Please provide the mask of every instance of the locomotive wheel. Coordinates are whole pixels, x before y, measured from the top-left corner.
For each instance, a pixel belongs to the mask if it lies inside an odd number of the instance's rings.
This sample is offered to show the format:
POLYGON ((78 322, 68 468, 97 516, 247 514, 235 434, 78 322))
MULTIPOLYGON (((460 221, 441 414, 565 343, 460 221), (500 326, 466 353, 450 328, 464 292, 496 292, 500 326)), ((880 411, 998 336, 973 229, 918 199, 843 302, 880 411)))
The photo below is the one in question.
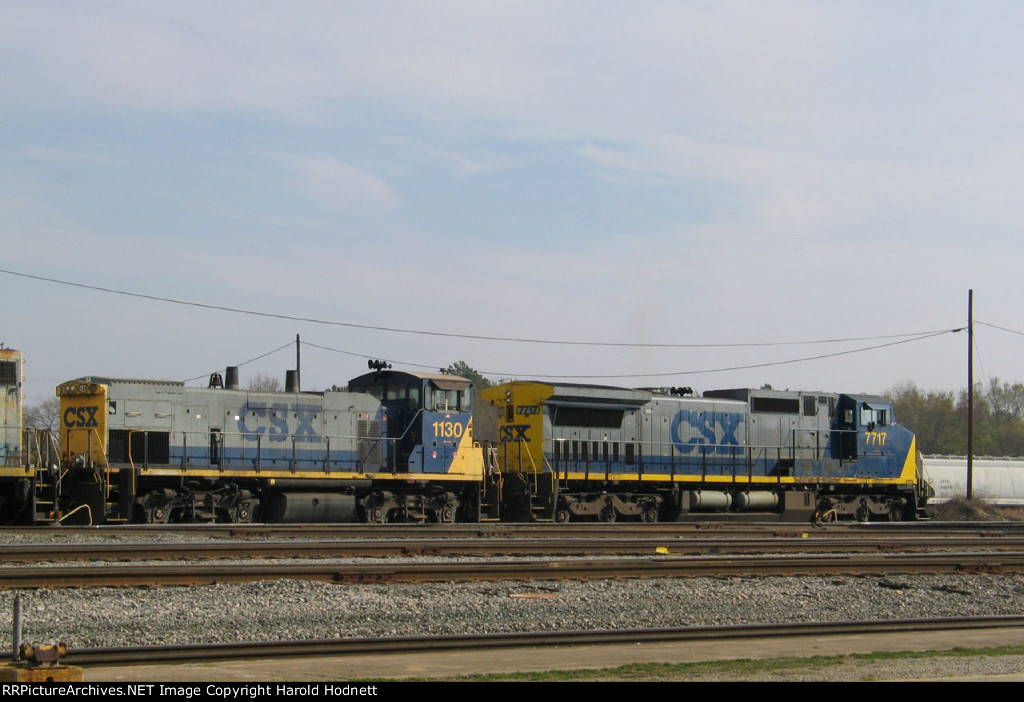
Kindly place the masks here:
POLYGON ((641 516, 641 521, 646 522, 658 522, 658 511, 656 507, 651 507, 645 510, 644 510, 641 516))
POLYGON ((558 523, 566 523, 570 521, 571 517, 569 510, 565 509, 558 509, 555 514, 555 521, 558 523))
POLYGON ((611 523, 616 521, 617 515, 614 506, 609 505, 601 509, 599 516, 599 520, 602 522, 611 523))

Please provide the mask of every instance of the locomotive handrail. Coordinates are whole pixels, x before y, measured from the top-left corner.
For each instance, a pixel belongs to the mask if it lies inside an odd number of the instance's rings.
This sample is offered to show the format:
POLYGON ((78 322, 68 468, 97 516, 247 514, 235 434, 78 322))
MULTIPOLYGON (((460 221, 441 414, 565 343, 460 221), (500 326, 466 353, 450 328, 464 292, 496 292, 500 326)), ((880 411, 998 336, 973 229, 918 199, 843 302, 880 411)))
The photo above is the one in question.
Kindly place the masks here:
MULTIPOLYGON (((168 456, 168 465, 176 462, 182 471, 204 462, 224 470, 252 469, 258 472, 264 468, 266 446, 264 441, 265 435, 257 432, 218 432, 218 461, 213 461, 214 453, 207 441, 209 433, 205 431, 181 431, 180 456, 168 456), (192 435, 202 436, 202 441, 189 441, 192 435)), ((307 464, 311 468, 329 473, 333 464, 339 469, 365 473, 368 459, 380 444, 395 445, 398 439, 379 436, 339 435, 328 435, 318 436, 308 443, 321 445, 322 455, 303 457, 298 453, 303 440, 289 434, 282 437, 282 444, 287 440, 291 455, 285 467, 292 472, 300 470, 307 464), (362 445, 351 458, 342 457, 343 449, 338 451, 338 455, 332 457, 332 444, 333 440, 343 447, 347 444, 362 445)), ((141 468, 146 469, 151 468, 150 434, 165 434, 169 432, 150 430, 129 430, 128 435, 126 462, 134 473, 141 467, 135 462, 133 453, 134 435, 143 434, 146 444, 141 468)))
MULTIPOLYGON (((857 434, 852 430, 830 430, 831 440, 823 442, 818 430, 814 445, 794 446, 791 441, 794 433, 786 432, 784 445, 761 445, 722 443, 700 443, 688 444, 689 451, 683 452, 676 442, 664 441, 625 442, 607 439, 576 439, 553 437, 544 439, 543 466, 559 480, 567 480, 571 471, 582 472, 586 479, 610 479, 617 463, 621 469, 633 465, 636 479, 643 480, 650 474, 668 475, 673 482, 698 478, 703 482, 714 476, 729 477, 733 484, 752 483, 757 465, 762 464, 778 468, 759 475, 761 480, 770 479, 781 486, 784 479, 794 477, 794 467, 798 460, 833 460, 841 467, 845 461, 839 439, 843 432, 857 434), (623 457, 597 448, 617 445, 635 446, 633 453, 623 457), (661 462, 661 468, 652 470, 652 465, 661 462), (685 466, 688 472, 680 472, 685 466)), ((524 443, 522 439, 500 442, 506 447, 524 443)), ((526 470, 526 460, 520 457, 519 470, 526 470)), ((535 461, 531 454, 531 468, 536 471, 535 461)))
MULTIPOLYGON (((506 446, 511 443, 516 443, 520 444, 519 449, 519 464, 520 470, 516 472, 522 474, 526 471, 521 471, 523 459, 524 447, 527 442, 520 439, 513 442, 505 442, 506 446)), ((536 476, 539 472, 535 461, 531 452, 525 451, 529 459, 531 469, 533 469, 529 472, 536 476)), ((532 493, 534 495, 539 494, 536 480, 533 480, 532 493)), ((547 465, 550 469, 550 464, 547 465)))
MULTIPOLYGON (((474 440, 473 447, 480 450, 484 468, 488 478, 496 479, 496 486, 500 495, 503 476, 497 460, 497 449, 488 442, 486 445, 479 441, 474 440)), ((482 499, 489 495, 489 480, 481 480, 480 489, 482 499)))
POLYGON ((136 476, 137 472, 132 455, 132 434, 143 433, 146 444, 144 448, 144 465, 148 468, 148 432, 141 430, 133 430, 128 432, 128 455, 131 471, 131 493, 133 496, 136 492, 136 476))
MULTIPOLYGON (((418 417, 425 412, 424 408, 420 407, 414 414, 410 419, 406 425, 405 429, 401 435, 394 440, 400 440, 404 439, 410 430, 411 430, 416 419, 418 417)), ((384 438, 389 438, 387 437, 381 437, 384 438)))
POLYGON ((22 451, 23 468, 45 467, 49 465, 55 456, 59 458, 59 446, 51 429, 45 428, 29 427, 24 430, 22 442, 27 450, 22 451), (42 450, 45 445, 46 451, 42 450), (41 442, 40 437, 44 437, 41 442))
POLYGON ((92 511, 91 508, 87 503, 83 503, 66 514, 61 516, 58 521, 62 522, 69 517, 82 510, 86 511, 88 515, 88 526, 94 526, 92 511))

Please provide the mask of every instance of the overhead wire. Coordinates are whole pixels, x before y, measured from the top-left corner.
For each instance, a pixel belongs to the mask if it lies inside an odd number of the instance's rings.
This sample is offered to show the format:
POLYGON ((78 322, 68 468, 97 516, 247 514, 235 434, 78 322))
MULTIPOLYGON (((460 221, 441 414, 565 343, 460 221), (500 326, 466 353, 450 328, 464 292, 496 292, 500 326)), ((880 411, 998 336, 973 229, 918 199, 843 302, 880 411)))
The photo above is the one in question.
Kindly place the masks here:
POLYGON ((826 344, 913 337, 959 330, 935 330, 888 335, 829 339, 765 342, 713 343, 675 343, 613 342, 493 336, 392 327, 322 319, 244 309, 139 293, 80 283, 18 272, 7 269, 0 269, 0 273, 51 283, 119 295, 205 309, 253 316, 324 325, 403 334, 515 343, 579 346, 639 348, 731 348, 826 344))
POLYGON ((984 326, 996 329, 1010 333, 1020 335, 1024 335, 1024 332, 1011 329, 1001 326, 975 320, 974 323, 976 325, 984 326))
MULTIPOLYGON (((941 335, 963 331, 963 328, 921 334, 913 338, 831 353, 778 361, 698 370, 685 370, 659 373, 643 374, 632 373, 624 374, 591 375, 512 373, 507 371, 477 370, 481 375, 499 377, 526 377, 538 379, 560 378, 573 380, 592 379, 652 378, 694 375, 752 369, 797 363, 864 352, 933 338, 941 335)), ((350 356, 365 358, 373 357, 373 355, 365 355, 312 343, 305 341, 304 345, 350 356)), ((393 364, 415 368, 438 369, 439 364, 425 365, 386 357, 382 359, 393 364)))
MULTIPOLYGON (((51 283, 136 298, 231 313, 315 324, 403 334, 502 342, 576 346, 636 348, 747 348, 847 343, 888 339, 898 339, 891 342, 837 352, 769 362, 703 369, 643 374, 606 374, 602 375, 558 374, 528 374, 493 371, 477 371, 483 374, 504 377, 587 379, 654 378, 725 372, 792 364, 858 353, 924 340, 945 334, 963 331, 959 328, 885 335, 809 340, 762 342, 694 343, 612 342, 493 336, 424 330, 364 324, 258 311, 184 300, 79 283, 0 268, 0 273, 51 283)), ((374 355, 366 355, 306 342, 310 346, 337 353, 366 358, 374 355)), ((290 346, 291 342, 236 365, 246 365, 290 346)), ((428 365, 389 359, 384 359, 396 364, 416 368, 438 368, 436 364, 428 365)), ((987 323, 974 322, 1016 334, 1024 333, 987 323)), ((183 382, 199 380, 203 375, 183 382)))
MULTIPOLYGON (((234 364, 237 368, 256 361, 290 347, 295 342, 289 341, 289 342, 279 347, 243 362, 234 364)), ((218 369, 216 371, 182 381, 184 383, 193 382, 200 379, 209 377, 213 373, 224 369, 218 369)))

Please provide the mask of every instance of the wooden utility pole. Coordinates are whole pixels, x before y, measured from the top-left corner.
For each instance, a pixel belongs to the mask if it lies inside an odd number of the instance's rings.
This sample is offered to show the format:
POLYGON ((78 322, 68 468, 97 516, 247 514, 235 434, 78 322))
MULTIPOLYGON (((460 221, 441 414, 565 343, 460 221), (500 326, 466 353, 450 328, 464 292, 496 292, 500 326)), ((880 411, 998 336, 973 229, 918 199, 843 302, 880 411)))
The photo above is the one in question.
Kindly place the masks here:
POLYGON ((973 491, 973 408, 974 401, 973 364, 973 288, 969 292, 968 329, 968 368, 967 372, 968 382, 968 411, 967 434, 967 457, 966 498, 971 500, 973 491))

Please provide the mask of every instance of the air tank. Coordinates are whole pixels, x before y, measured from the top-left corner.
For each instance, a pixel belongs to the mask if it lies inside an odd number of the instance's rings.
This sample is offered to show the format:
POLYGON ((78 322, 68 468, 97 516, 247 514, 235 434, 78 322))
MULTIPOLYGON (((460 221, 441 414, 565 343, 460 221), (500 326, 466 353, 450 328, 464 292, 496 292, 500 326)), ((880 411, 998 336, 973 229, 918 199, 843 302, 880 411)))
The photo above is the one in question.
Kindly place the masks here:
POLYGON ((730 493, 719 491, 699 490, 701 491, 690 491, 689 496, 690 511, 700 511, 723 510, 731 508, 733 499, 730 493))
POLYGON ((276 492, 270 494, 264 505, 263 522, 306 523, 350 522, 354 520, 356 513, 356 501, 354 496, 334 493, 292 492, 276 492))
POLYGON ((779 498, 776 493, 769 491, 754 491, 752 492, 741 492, 736 495, 735 505, 738 510, 771 510, 776 508, 779 503, 779 498))

